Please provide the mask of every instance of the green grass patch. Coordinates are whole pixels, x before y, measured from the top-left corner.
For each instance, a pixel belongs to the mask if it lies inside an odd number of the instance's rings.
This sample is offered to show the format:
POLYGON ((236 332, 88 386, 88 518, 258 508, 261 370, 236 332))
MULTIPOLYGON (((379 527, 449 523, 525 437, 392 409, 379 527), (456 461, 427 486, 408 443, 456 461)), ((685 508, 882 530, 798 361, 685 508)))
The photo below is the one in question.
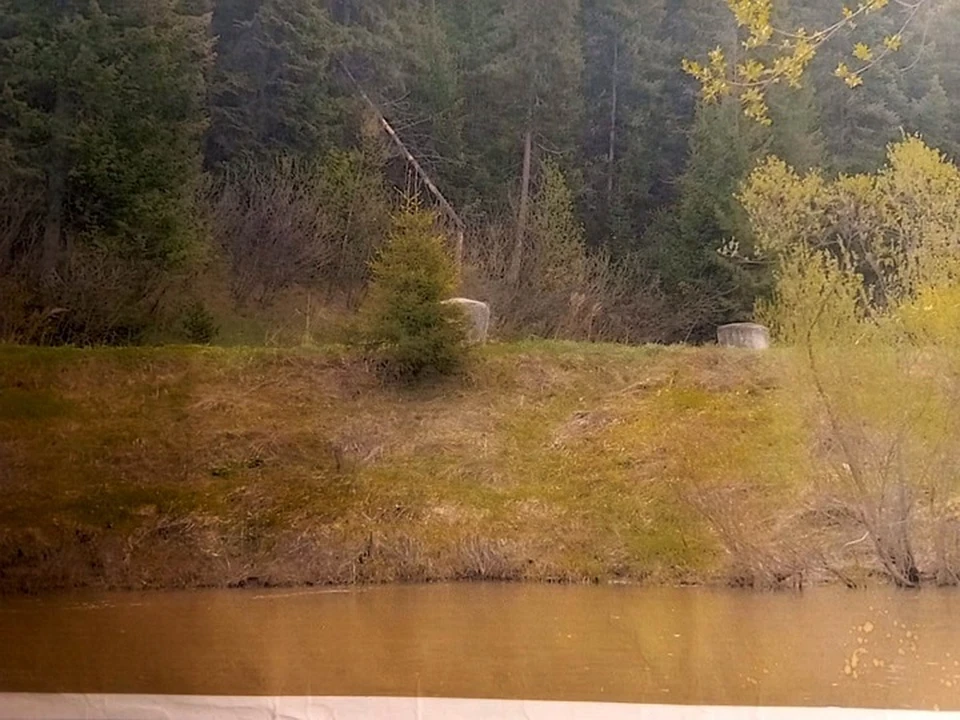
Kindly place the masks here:
POLYGON ((31 390, 13 387, 0 388, 0 421, 29 421, 49 420, 68 416, 71 410, 71 404, 54 392, 49 390, 31 390))

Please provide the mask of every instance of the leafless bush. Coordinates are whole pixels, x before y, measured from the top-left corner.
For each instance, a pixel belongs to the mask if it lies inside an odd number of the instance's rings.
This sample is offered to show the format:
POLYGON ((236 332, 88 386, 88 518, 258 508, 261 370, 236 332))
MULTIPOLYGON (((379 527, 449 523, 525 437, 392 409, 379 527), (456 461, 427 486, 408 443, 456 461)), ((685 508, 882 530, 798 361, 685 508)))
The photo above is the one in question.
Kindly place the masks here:
POLYGON ((472 232, 466 242, 464 292, 492 304, 497 334, 507 338, 528 336, 610 342, 653 342, 667 340, 673 333, 671 313, 654 277, 627 263, 616 263, 605 253, 585 251, 567 263, 546 263, 533 237, 530 249, 525 258, 520 283, 514 284, 508 280, 514 234, 508 223, 494 223, 479 231, 472 232))
POLYGON ((148 262, 132 258, 120 258, 97 248, 78 248, 72 254, 56 289, 58 308, 48 308, 49 325, 44 331, 49 334, 40 340, 47 342, 83 344, 124 344, 138 342, 152 323, 166 286, 166 277, 148 262))
POLYGON ((518 580, 522 578, 523 572, 522 562, 516 561, 514 549, 510 543, 473 535, 461 540, 456 549, 456 564, 460 566, 456 574, 465 579, 490 580, 518 580))
POLYGON ((19 270, 0 280, 0 339, 9 342, 27 344, 66 344, 89 345, 137 343, 153 323, 166 285, 166 277, 146 261, 115 256, 108 251, 94 247, 79 246, 74 249, 58 273, 41 286, 36 283, 24 264, 18 266, 19 270))
POLYGON ((820 402, 818 455, 829 467, 824 489, 832 505, 854 519, 863 537, 849 541, 846 546, 870 548, 884 573, 899 587, 916 587, 929 578, 943 586, 960 582, 960 520, 956 499, 956 480, 960 466, 956 442, 958 421, 952 409, 958 397, 949 371, 929 376, 915 371, 917 360, 927 354, 905 345, 881 351, 817 349, 808 345, 808 369, 820 402), (869 380, 847 369, 868 366, 872 367, 869 380))
POLYGON ((34 334, 26 329, 38 320, 30 306, 32 295, 20 278, 12 273, 0 273, 0 343, 17 343, 23 341, 23 336, 34 334))
POLYGON ((830 424, 836 448, 833 475, 835 485, 838 489, 835 499, 837 504, 856 518, 857 522, 866 532, 863 539, 872 545, 877 558, 887 574, 900 587, 917 587, 921 581, 912 539, 914 529, 916 504, 912 478, 905 476, 906 466, 900 438, 885 439, 868 437, 862 424, 834 422, 830 424), (887 446, 880 450, 879 443, 887 446))
POLYGON ((250 167, 230 172, 215 185, 208 197, 211 230, 216 246, 223 251, 231 264, 232 294, 239 305, 251 302, 268 305, 280 291, 296 286, 325 289, 328 301, 339 295, 352 308, 369 276, 369 265, 386 234, 389 223, 389 210, 379 168, 365 153, 358 151, 332 153, 321 165, 282 157, 269 167, 250 167))
POLYGON ((32 334, 31 329, 38 323, 42 323, 42 308, 34 307, 37 303, 29 281, 32 256, 36 253, 41 233, 40 229, 39 194, 27 183, 21 182, 8 173, 0 171, 0 342, 19 342, 24 334, 32 334))
POLYGON ((0 173, 0 276, 9 276, 23 269, 25 257, 33 251, 41 234, 40 225, 40 204, 42 196, 34 185, 5 173, 0 173))
POLYGON ((785 539, 790 534, 789 527, 797 519, 790 515, 771 515, 759 513, 759 506, 752 502, 757 491, 745 484, 737 486, 703 486, 694 484, 682 487, 681 499, 698 513, 717 539, 728 558, 726 575, 732 585, 762 589, 776 589, 785 587, 802 588, 805 573, 810 563, 801 548, 785 539))
POLYGON ((213 191, 210 203, 211 225, 214 240, 229 258, 232 271, 232 290, 235 300, 241 305, 251 301, 267 304, 281 291, 295 284, 309 284, 323 274, 336 257, 334 226, 324 210, 316 176, 312 169, 291 160, 280 160, 270 170, 256 167, 234 172, 225 177, 213 191))

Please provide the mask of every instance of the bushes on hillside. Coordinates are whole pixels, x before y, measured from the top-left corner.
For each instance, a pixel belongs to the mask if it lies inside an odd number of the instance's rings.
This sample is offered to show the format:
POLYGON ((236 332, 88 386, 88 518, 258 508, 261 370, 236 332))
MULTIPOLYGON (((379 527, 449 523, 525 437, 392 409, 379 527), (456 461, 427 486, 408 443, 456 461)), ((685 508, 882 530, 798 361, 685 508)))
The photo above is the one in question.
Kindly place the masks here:
POLYGON ((465 284, 468 294, 491 303, 500 337, 539 337, 612 342, 649 342, 673 339, 679 334, 671 324, 681 314, 668 306, 655 277, 631 258, 615 262, 607 252, 588 249, 583 227, 577 217, 573 194, 561 170, 551 163, 544 163, 531 209, 531 219, 519 281, 511 283, 509 270, 515 241, 514 225, 510 222, 489 224, 482 232, 474 233, 467 242, 465 284))
POLYGON ((332 260, 335 238, 332 223, 324 211, 317 175, 310 165, 286 158, 265 167, 254 166, 226 173, 210 200, 211 229, 216 247, 225 254, 230 263, 231 291, 235 301, 240 307, 250 303, 268 304, 282 291, 296 284, 307 283, 332 260))
POLYGON ((466 354, 466 332, 462 315, 457 308, 444 304, 456 288, 456 271, 444 245, 444 239, 436 229, 436 216, 409 205, 395 216, 393 230, 380 256, 372 266, 372 281, 363 310, 364 342, 389 374, 406 379, 417 378, 431 373, 446 374, 454 372, 464 361, 466 354))
POLYGON ((264 166, 255 165, 226 171, 210 198, 211 227, 216 247, 224 252, 230 263, 233 298, 240 306, 251 302, 269 305, 281 292, 294 286, 322 288, 331 296, 342 295, 350 301, 366 281, 369 264, 386 231, 388 213, 382 175, 369 151, 333 152, 322 162, 306 162, 287 156, 264 166))
POLYGON ((170 275, 159 271, 153 263, 141 259, 119 257, 108 249, 81 246, 73 250, 58 272, 41 285, 30 281, 28 269, 14 272, 0 282, 0 342, 54 345, 72 344, 81 346, 139 344, 156 324, 160 304, 169 287, 170 275))
POLYGON ((761 307, 762 318, 773 327, 782 341, 801 347, 806 361, 802 377, 814 390, 819 402, 812 419, 821 437, 820 453, 835 464, 824 486, 824 497, 858 519, 884 570, 897 585, 917 587, 926 571, 942 584, 960 584, 960 522, 956 502, 960 492, 957 469, 960 465, 960 334, 957 308, 960 273, 960 169, 913 137, 890 148, 889 164, 876 174, 826 179, 817 173, 799 176, 779 160, 771 160, 757 168, 741 195, 761 249, 776 261, 776 287, 772 302, 761 307), (933 521, 933 538, 918 537, 913 522, 922 512, 933 521))

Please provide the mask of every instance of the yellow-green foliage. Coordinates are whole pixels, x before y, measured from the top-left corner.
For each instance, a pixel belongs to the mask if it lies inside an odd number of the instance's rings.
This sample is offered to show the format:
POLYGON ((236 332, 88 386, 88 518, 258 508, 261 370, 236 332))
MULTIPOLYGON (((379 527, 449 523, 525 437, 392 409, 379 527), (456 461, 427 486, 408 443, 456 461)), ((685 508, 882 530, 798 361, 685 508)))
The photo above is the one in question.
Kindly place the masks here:
POLYGON ((346 289, 348 293, 356 292, 367 278, 370 262, 390 226, 390 205, 382 170, 383 158, 382 149, 376 139, 382 131, 378 126, 373 133, 365 127, 360 150, 332 151, 327 155, 320 172, 319 191, 334 235, 341 240, 329 261, 331 276, 328 280, 332 286, 346 289))
POLYGON ((752 225, 759 250, 777 261, 778 275, 776 298, 761 311, 787 341, 800 341, 809 330, 847 324, 846 333, 905 332, 904 313, 916 315, 917 307, 949 312, 943 293, 960 279, 960 170, 918 139, 912 137, 890 147, 888 165, 874 175, 843 176, 832 182, 815 173, 801 177, 776 158, 769 159, 752 173, 740 196, 752 225), (923 296, 931 301, 917 306, 923 296))
MULTIPOLYGON (((719 46, 710 52, 706 63, 684 59, 683 68, 701 83, 703 98, 708 101, 714 101, 726 95, 737 94, 745 114, 763 124, 771 124, 765 95, 771 86, 780 84, 795 88, 801 87, 804 75, 820 48, 843 31, 854 31, 862 20, 887 8, 890 0, 861 0, 857 4, 844 5, 833 22, 818 28, 777 28, 774 19, 777 13, 777 0, 725 0, 738 26, 746 37, 742 44, 747 53, 738 53, 738 61, 733 63, 719 46)), ((910 15, 900 31, 886 36, 875 48, 861 41, 851 44, 849 62, 840 62, 833 73, 851 89, 863 84, 863 75, 878 62, 901 48, 903 34, 916 13, 910 15)))
POLYGON ((558 292, 570 293, 582 289, 586 266, 585 232, 582 225, 577 218, 573 196, 561 170, 554 164, 545 162, 542 169, 541 186, 534 200, 533 215, 533 226, 536 237, 536 265, 533 278, 538 291, 547 293, 558 292))
POLYGON ((816 174, 800 177, 778 160, 769 160, 752 174, 741 195, 761 249, 776 262, 776 294, 757 311, 784 343, 800 346, 807 358, 804 378, 815 389, 817 421, 827 439, 822 452, 834 466, 829 475, 840 497, 854 506, 890 575, 900 584, 917 585, 919 576, 909 523, 922 496, 930 500, 921 510, 937 519, 935 559, 931 561, 939 581, 960 582, 960 558, 956 556, 951 504, 960 489, 960 442, 960 386, 956 381, 960 355, 960 170, 917 138, 909 138, 889 148, 889 164, 875 174, 827 180, 816 174))
POLYGON ((381 254, 372 267, 372 281, 364 312, 367 341, 387 364, 390 371, 404 377, 415 377, 430 371, 447 374, 455 370, 465 358, 465 329, 459 309, 442 303, 451 297, 456 286, 456 270, 446 251, 443 238, 436 230, 436 216, 410 206, 394 218, 394 229, 381 254))

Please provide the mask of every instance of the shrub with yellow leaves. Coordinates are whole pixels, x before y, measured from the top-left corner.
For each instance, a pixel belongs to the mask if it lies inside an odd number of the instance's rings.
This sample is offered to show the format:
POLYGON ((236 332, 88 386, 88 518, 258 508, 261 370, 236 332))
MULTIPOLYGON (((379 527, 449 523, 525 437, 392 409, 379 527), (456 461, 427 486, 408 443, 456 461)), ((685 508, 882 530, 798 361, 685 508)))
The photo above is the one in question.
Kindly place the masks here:
POLYGON ((960 517, 955 516, 956 501, 960 496, 960 169, 914 136, 890 147, 888 165, 875 174, 828 179, 817 173, 800 176, 776 158, 767 160, 752 173, 739 197, 751 221, 759 250, 776 261, 776 281, 774 297, 757 308, 759 317, 772 326, 780 341, 799 349, 798 382, 811 384, 818 404, 808 409, 822 439, 818 460, 826 460, 825 496, 853 512, 871 540, 879 563, 898 586, 918 586, 925 576, 950 585, 960 582, 960 517), (934 530, 919 533, 918 526, 934 530))
MULTIPOLYGON (((856 29, 858 23, 871 14, 883 11, 890 5, 889 0, 860 0, 855 7, 844 6, 834 23, 811 31, 804 28, 779 28, 774 23, 776 0, 725 0, 741 32, 740 43, 748 56, 744 62, 730 63, 721 47, 712 50, 706 63, 685 59, 683 63, 684 70, 700 82, 703 98, 709 102, 730 94, 738 96, 746 115, 765 125, 771 124, 765 93, 774 85, 782 84, 794 88, 800 88, 804 74, 820 48, 844 31, 856 29)), ((906 11, 899 31, 885 37, 878 47, 871 47, 864 42, 856 42, 851 49, 851 62, 839 62, 834 75, 852 88, 860 86, 866 73, 879 62, 901 49, 904 33, 916 20, 922 10, 941 0, 916 0, 910 3, 899 3, 898 7, 906 11)))

